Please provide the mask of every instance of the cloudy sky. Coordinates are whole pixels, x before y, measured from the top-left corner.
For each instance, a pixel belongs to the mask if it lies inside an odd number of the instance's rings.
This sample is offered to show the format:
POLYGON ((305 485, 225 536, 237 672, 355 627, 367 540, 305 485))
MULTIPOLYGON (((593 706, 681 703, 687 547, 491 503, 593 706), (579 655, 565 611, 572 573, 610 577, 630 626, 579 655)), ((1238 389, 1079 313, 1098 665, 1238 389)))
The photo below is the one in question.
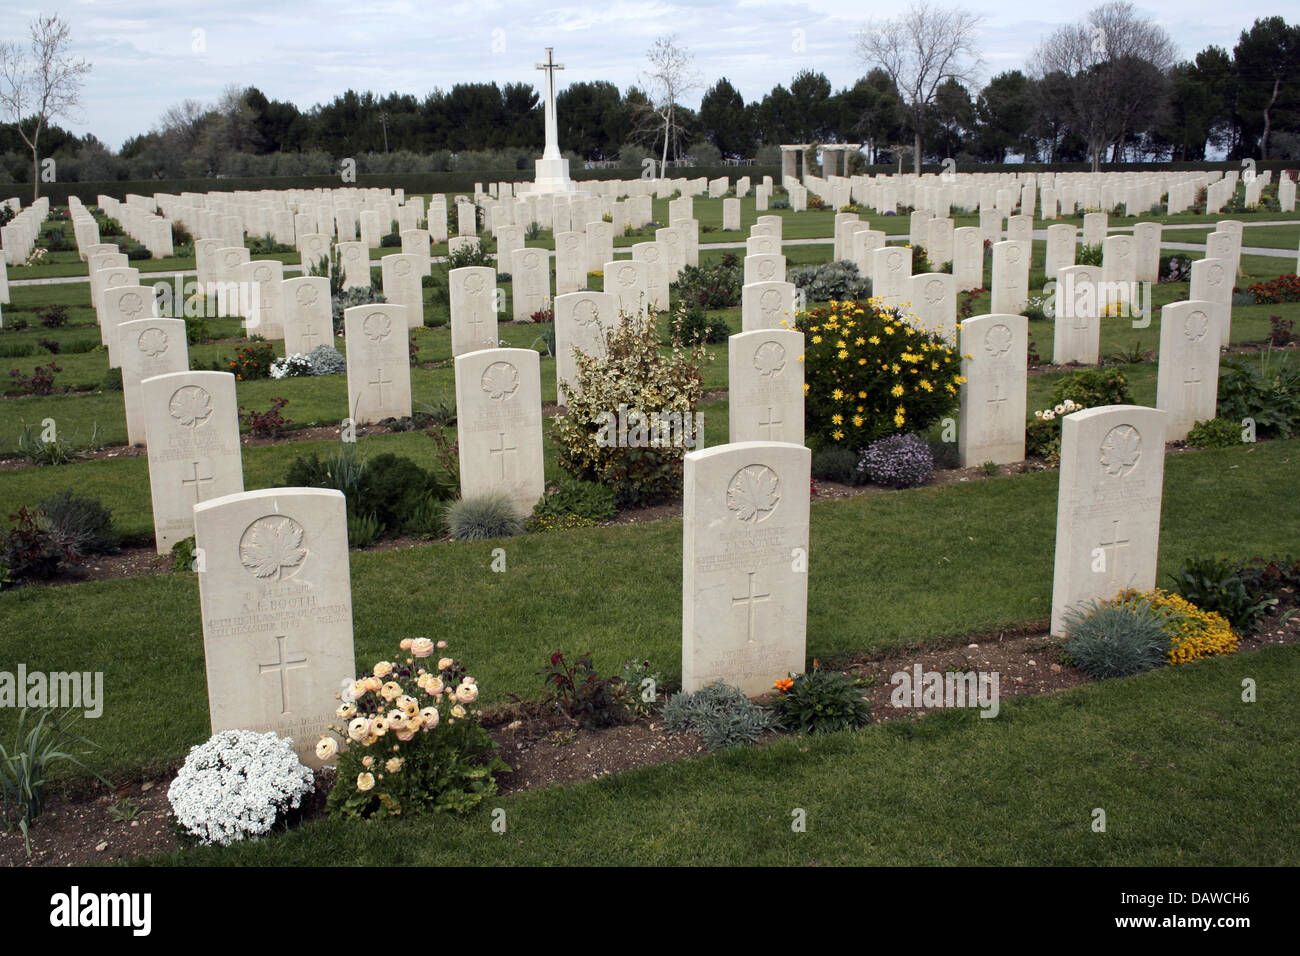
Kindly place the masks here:
MULTIPOLYGON (((705 86, 724 75, 751 101, 806 67, 824 72, 837 90, 866 72, 856 57, 854 38, 869 16, 893 16, 904 4, 866 0, 621 0, 574 4, 469 0, 67 0, 57 3, 5 0, 0 12, 0 38, 26 38, 28 22, 38 14, 59 13, 70 25, 74 50, 93 64, 80 117, 60 124, 79 133, 92 132, 114 150, 129 136, 151 129, 167 106, 187 98, 213 103, 228 84, 257 85, 269 98, 293 101, 303 110, 349 88, 422 94, 460 82, 537 82, 542 76, 532 68, 549 44, 566 68, 558 82, 605 79, 625 88, 636 81, 653 38, 677 32, 705 86)), ((967 0, 965 7, 984 17, 980 33, 984 77, 1023 66, 1034 46, 1060 24, 1080 20, 1090 5, 1062 0, 967 0)), ((1186 0, 1167 5, 1138 0, 1138 10, 1167 28, 1185 58, 1214 42, 1229 49, 1255 18, 1278 13, 1277 3, 1186 0)))

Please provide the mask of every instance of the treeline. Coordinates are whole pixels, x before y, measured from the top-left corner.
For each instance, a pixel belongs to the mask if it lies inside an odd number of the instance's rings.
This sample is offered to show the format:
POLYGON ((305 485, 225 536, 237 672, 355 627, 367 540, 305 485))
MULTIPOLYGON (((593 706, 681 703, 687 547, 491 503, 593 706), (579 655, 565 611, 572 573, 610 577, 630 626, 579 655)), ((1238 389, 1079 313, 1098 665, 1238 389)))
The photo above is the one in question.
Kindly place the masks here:
MULTIPOLYGON (((1257 20, 1230 51, 1210 45, 1189 61, 1157 66, 1136 55, 1083 66, 1073 71, 1044 68, 1000 72, 978 91, 951 80, 941 85, 924 115, 922 137, 925 162, 998 163, 1014 156, 1052 163, 1085 161, 1104 148, 1108 162, 1203 160, 1211 150, 1233 160, 1246 157, 1300 159, 1300 27, 1274 17, 1257 20), (1120 125, 1099 139, 1095 90, 1117 96, 1138 90, 1120 125)), ((133 137, 115 154, 92 136, 79 138, 55 126, 43 133, 42 154, 56 158, 58 181, 140 180, 224 176, 323 175, 336 172, 340 158, 353 157, 361 173, 530 169, 543 140, 543 111, 535 88, 528 84, 468 83, 423 96, 348 91, 306 111, 252 88, 229 88, 214 106, 187 100, 168 109, 152 131, 133 137)), ((706 88, 698 109, 678 107, 667 155, 711 166, 733 157, 775 162, 777 143, 863 142, 859 165, 891 162, 913 143, 912 117, 889 74, 876 67, 848 88, 835 90, 825 75, 808 69, 749 103, 725 77, 706 88)), ((631 167, 662 149, 665 129, 644 90, 598 81, 573 83, 556 95, 560 144, 574 162, 616 160, 631 167)), ((0 181, 27 182, 31 163, 15 130, 0 128, 0 181)))

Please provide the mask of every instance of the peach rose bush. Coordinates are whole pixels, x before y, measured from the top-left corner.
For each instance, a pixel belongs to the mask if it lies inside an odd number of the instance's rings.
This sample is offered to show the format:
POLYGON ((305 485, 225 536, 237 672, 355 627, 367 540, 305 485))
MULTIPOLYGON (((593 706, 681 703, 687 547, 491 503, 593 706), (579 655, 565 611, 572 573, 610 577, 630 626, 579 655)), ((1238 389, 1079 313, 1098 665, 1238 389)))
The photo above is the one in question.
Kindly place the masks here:
POLYGON ((399 648, 408 655, 403 661, 381 661, 341 693, 337 715, 341 721, 317 744, 317 756, 327 763, 337 758, 337 780, 328 797, 326 806, 332 815, 371 819, 436 811, 467 813, 497 790, 494 773, 511 770, 497 755, 495 742, 481 724, 478 711, 479 686, 458 661, 441 654, 447 642, 418 638, 402 640, 399 648))

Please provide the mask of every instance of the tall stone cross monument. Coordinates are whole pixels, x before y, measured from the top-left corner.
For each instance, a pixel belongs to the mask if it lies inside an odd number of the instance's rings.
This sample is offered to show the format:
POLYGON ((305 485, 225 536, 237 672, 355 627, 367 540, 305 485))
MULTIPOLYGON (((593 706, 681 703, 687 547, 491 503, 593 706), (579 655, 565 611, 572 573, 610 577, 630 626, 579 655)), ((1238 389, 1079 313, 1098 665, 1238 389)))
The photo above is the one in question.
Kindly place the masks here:
POLYGON ((553 48, 546 48, 547 62, 536 64, 536 69, 546 71, 546 83, 544 108, 545 128, 545 145, 542 158, 535 161, 535 181, 529 192, 533 194, 575 193, 575 187, 569 177, 568 160, 562 157, 558 145, 555 100, 554 72, 565 67, 554 62, 553 48))

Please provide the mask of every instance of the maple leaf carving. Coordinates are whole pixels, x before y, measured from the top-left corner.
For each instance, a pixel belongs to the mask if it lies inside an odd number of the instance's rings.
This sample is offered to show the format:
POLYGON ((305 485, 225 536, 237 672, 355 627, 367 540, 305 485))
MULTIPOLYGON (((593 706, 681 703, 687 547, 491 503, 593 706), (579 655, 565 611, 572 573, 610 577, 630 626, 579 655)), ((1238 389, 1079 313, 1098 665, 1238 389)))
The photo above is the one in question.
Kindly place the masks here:
POLYGON ((785 362, 785 349, 778 342, 768 341, 759 346, 754 355, 754 367, 762 377, 771 377, 778 374, 783 370, 785 362))
POLYGON ((1102 442, 1100 462, 1106 474, 1115 477, 1122 477, 1131 472, 1136 465, 1141 455, 1141 438, 1136 429, 1128 425, 1121 425, 1111 430, 1102 442))
POLYGON ((518 372, 513 366, 505 362, 497 362, 492 364, 484 371, 481 381, 481 387, 492 400, 501 401, 512 395, 518 389, 518 372))
POLYGON ((379 312, 375 312, 366 317, 362 326, 364 334, 373 341, 377 342, 386 338, 391 331, 392 323, 388 316, 379 312))
POLYGON ((256 520, 246 532, 241 543, 240 556, 242 564, 257 578, 281 580, 285 569, 297 568, 305 559, 307 553, 303 545, 303 528, 291 518, 270 516, 256 520))
POLYGON ((739 520, 757 523, 769 515, 779 502, 779 478, 773 470, 763 465, 751 465, 736 474, 729 485, 727 495, 727 507, 735 512, 739 520))
POLYGON ((205 422, 212 415, 211 396, 206 390, 198 386, 186 386, 175 392, 169 404, 169 414, 183 426, 193 428, 205 422))
POLYGON ((137 343, 139 351, 152 358, 166 351, 168 344, 168 337, 163 330, 155 327, 147 329, 140 334, 137 343))

